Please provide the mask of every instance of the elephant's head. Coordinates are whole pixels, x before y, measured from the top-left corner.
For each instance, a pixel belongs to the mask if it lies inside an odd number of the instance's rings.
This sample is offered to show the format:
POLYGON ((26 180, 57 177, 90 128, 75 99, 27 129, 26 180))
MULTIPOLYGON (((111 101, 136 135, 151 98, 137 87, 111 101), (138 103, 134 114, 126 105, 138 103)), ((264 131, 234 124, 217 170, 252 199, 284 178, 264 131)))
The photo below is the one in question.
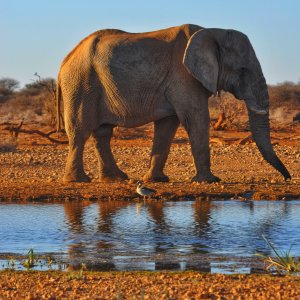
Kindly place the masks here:
POLYGON ((185 52, 183 62, 185 66, 191 75, 201 82, 204 87, 213 94, 223 90, 233 93, 236 98, 245 101, 248 111, 251 130, 255 141, 261 153, 265 159, 287 179, 291 177, 288 171, 275 153, 271 144, 270 138, 269 115, 269 97, 266 82, 262 72, 260 64, 256 56, 253 48, 247 36, 235 30, 211 29, 201 29, 193 34, 188 43, 185 52))

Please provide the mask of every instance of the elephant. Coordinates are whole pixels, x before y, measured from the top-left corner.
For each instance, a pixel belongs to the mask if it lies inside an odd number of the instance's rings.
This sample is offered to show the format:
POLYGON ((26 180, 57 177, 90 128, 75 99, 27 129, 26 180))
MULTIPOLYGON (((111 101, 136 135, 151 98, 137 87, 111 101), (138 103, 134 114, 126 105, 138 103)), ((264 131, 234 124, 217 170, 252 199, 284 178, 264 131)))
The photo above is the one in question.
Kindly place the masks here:
POLYGON ((66 182, 87 182, 91 179, 84 173, 83 152, 85 143, 89 137, 93 138, 100 166, 100 179, 104 181, 117 180, 124 180, 129 177, 118 167, 111 151, 110 142, 115 126, 131 128, 154 122, 154 136, 149 169, 142 179, 149 181, 169 181, 163 170, 170 150, 171 143, 179 125, 183 125, 189 137, 196 173, 192 180, 199 182, 217 182, 221 179, 211 173, 209 130, 210 121, 208 105, 208 98, 222 90, 232 93, 237 99, 245 101, 248 112, 250 126, 254 140, 264 159, 283 175, 286 180, 292 177, 273 149, 270 139, 269 112, 269 99, 266 81, 254 50, 247 36, 239 31, 214 28, 205 28, 195 25, 185 24, 180 26, 144 33, 130 33, 115 29, 98 30, 85 38, 63 59, 57 81, 57 99, 58 131, 60 127, 60 107, 63 102, 65 127, 69 141, 69 151, 63 179, 66 182))

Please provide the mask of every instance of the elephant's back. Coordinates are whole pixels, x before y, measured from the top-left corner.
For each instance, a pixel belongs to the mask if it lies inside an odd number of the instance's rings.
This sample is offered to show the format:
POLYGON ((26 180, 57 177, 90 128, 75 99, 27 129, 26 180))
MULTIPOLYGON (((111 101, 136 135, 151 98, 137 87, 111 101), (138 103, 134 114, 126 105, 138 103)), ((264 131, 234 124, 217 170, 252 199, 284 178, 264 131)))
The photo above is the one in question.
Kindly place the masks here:
POLYGON ((139 33, 136 35, 141 35, 147 37, 159 38, 168 41, 176 39, 180 33, 183 33, 186 37, 188 39, 190 38, 192 34, 199 30, 204 28, 197 25, 191 24, 184 24, 182 25, 168 28, 150 32, 143 33, 139 33))
POLYGON ((86 37, 79 42, 69 53, 62 62, 61 67, 63 67, 70 59, 70 58, 76 54, 76 52, 82 52, 79 50, 83 50, 87 47, 92 50, 95 50, 97 44, 102 37, 110 37, 110 36, 114 38, 118 35, 124 37, 125 34, 128 39, 141 37, 156 38, 168 41, 176 39, 179 33, 184 33, 188 40, 192 34, 199 30, 203 28, 199 26, 191 24, 184 24, 182 25, 154 31, 137 33, 131 33, 117 29, 105 29, 96 31, 86 37))
POLYGON ((112 35, 123 34, 127 34, 127 32, 121 30, 115 29, 104 29, 102 30, 98 30, 87 36, 78 43, 68 54, 63 60, 61 65, 61 69, 77 52, 80 52, 86 48, 86 47, 91 48, 95 48, 101 37, 112 35))

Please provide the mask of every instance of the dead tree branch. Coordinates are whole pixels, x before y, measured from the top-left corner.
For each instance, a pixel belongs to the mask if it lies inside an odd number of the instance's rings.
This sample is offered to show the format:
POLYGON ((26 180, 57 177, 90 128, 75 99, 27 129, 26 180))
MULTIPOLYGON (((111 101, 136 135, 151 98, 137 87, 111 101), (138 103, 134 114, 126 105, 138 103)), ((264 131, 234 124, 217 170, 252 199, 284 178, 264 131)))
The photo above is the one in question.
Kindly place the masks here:
POLYGON ((214 130, 218 131, 219 130, 224 130, 225 125, 226 117, 224 112, 223 112, 219 114, 219 117, 217 121, 213 126, 214 130))
POLYGON ((56 133, 56 130, 53 130, 47 133, 45 133, 39 130, 29 130, 23 129, 21 128, 23 124, 24 120, 22 120, 20 124, 17 126, 10 125, 4 128, 3 130, 7 130, 16 138, 18 137, 19 133, 32 134, 37 134, 49 140, 54 143, 61 144, 68 144, 68 141, 61 141, 50 136, 55 133, 56 133))
POLYGON ((56 90, 53 78, 51 81, 51 88, 47 83, 42 80, 40 75, 36 72, 35 72, 34 76, 38 77, 38 80, 36 81, 40 86, 45 87, 47 91, 48 91, 51 96, 52 94, 52 97, 55 101, 56 95, 56 90))

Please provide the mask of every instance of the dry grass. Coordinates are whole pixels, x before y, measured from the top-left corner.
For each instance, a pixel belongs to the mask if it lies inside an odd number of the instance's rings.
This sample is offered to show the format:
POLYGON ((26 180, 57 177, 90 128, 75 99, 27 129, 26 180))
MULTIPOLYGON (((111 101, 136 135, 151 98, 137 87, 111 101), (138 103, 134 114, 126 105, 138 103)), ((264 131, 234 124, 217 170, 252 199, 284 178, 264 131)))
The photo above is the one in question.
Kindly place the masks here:
POLYGON ((282 275, 283 275, 300 272, 300 262, 298 257, 297 259, 291 255, 291 250, 292 246, 290 247, 288 251, 284 251, 276 249, 273 243, 272 243, 267 239, 263 235, 263 238, 266 242, 275 255, 275 257, 272 257, 268 255, 260 254, 256 254, 259 256, 263 258, 264 260, 265 265, 265 269, 273 274, 282 275))

